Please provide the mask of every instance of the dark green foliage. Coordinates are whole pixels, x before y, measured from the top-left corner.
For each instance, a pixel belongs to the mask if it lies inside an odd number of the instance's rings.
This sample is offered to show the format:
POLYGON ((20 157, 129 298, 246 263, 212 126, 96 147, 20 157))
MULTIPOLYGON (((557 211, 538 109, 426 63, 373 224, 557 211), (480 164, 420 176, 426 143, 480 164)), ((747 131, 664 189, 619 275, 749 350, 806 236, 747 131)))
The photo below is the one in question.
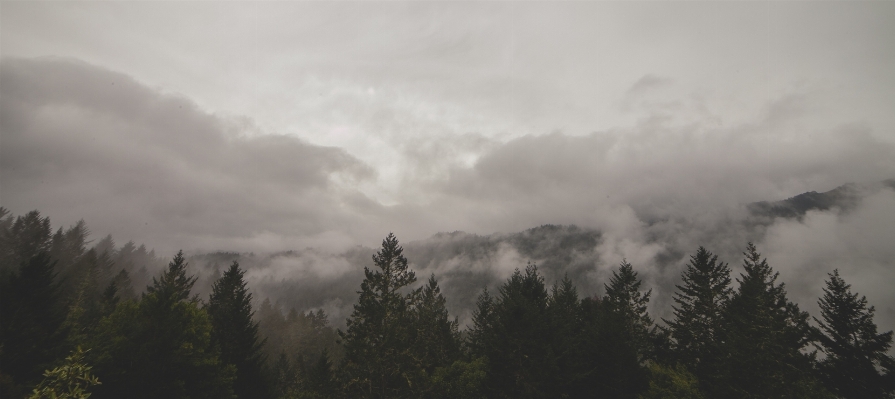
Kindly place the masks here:
POLYGON ((730 269, 726 263, 718 261, 718 257, 700 246, 695 255, 690 256, 690 261, 682 275, 682 284, 676 286, 677 290, 674 296, 674 319, 667 322, 668 326, 667 330, 673 340, 674 359, 667 359, 691 365, 695 374, 707 385, 711 385, 715 381, 714 377, 720 360, 719 345, 721 332, 724 327, 722 318, 724 310, 732 294, 730 269))
POLYGON ((157 279, 153 277, 151 285, 147 286, 147 294, 151 294, 155 299, 164 303, 170 303, 189 300, 192 302, 198 302, 198 297, 189 298, 190 292, 197 279, 195 276, 187 276, 186 271, 187 263, 183 255, 182 251, 179 251, 168 265, 167 270, 157 279))
POLYGON ((873 318, 875 310, 873 306, 868 307, 866 298, 850 291, 850 287, 839 275, 838 270, 834 270, 826 284, 823 297, 818 301, 823 321, 815 319, 820 327, 819 346, 826 356, 819 364, 823 383, 831 392, 842 398, 890 398, 895 392, 895 360, 886 354, 892 344, 893 332, 878 333, 873 318))
POLYGON ((685 368, 680 365, 673 367, 669 367, 658 363, 654 363, 649 366, 650 375, 649 386, 648 390, 639 396, 638 399, 704 399, 705 397, 699 389, 698 379, 685 368))
POLYGON ((414 332, 413 341, 415 345, 412 350, 418 367, 429 375, 438 367, 448 366, 459 358, 460 353, 458 321, 450 319, 444 298, 433 275, 424 287, 413 309, 411 322, 414 332))
POLYGON ((651 290, 644 292, 640 291, 641 282, 631 264, 623 259, 618 271, 614 271, 608 285, 605 286, 606 292, 604 304, 615 322, 621 324, 624 331, 630 338, 630 345, 637 351, 639 359, 645 359, 651 352, 653 321, 647 311, 651 290))
POLYGON ((485 292, 480 299, 480 307, 475 320, 477 330, 473 336, 473 347, 477 349, 475 355, 488 359, 488 372, 485 384, 488 397, 548 397, 553 394, 551 377, 555 376, 555 356, 550 347, 551 334, 548 314, 548 297, 543 278, 538 274, 536 266, 530 264, 523 273, 518 270, 499 288, 499 295, 493 302, 485 292))
POLYGON ((755 246, 749 243, 745 255, 744 270, 738 291, 733 294, 725 313, 725 326, 722 349, 725 355, 723 360, 721 380, 714 386, 706 388, 711 396, 733 398, 798 398, 821 397, 826 394, 813 376, 813 356, 801 352, 810 342, 812 330, 807 321, 808 315, 786 299, 785 285, 776 283, 777 275, 756 250, 755 246))
MULTIPOLYGON (((0 258, 0 270, 7 271, 15 271, 20 265, 39 254, 50 251, 51 245, 51 230, 49 218, 43 217, 36 210, 14 219, 10 217, 5 218, 3 223, 2 240, 0 258)), ((0 214, 5 215, 8 211, 4 208, 0 208, 0 214)))
POLYGON ((299 373, 289 359, 285 352, 281 352, 276 361, 272 367, 270 381, 273 397, 278 398, 282 398, 297 395, 300 389, 299 380, 299 373))
POLYGON ((307 370, 304 380, 304 391, 308 393, 313 397, 326 398, 330 398, 335 394, 336 390, 333 372, 333 365, 330 359, 328 351, 324 349, 316 363, 311 368, 307 370))
POLYGON ((221 349, 221 361, 236 366, 236 378, 233 388, 236 395, 240 398, 268 398, 267 388, 262 373, 263 359, 261 349, 263 342, 258 339, 258 324, 252 320, 253 313, 251 305, 252 295, 249 291, 243 278, 245 272, 239 268, 239 264, 235 260, 227 271, 214 284, 207 308, 213 326, 212 341, 221 349))
POLYGON ((601 298, 593 297, 582 300, 582 311, 584 319, 584 340, 580 350, 583 356, 585 377, 577 397, 600 398, 633 398, 647 388, 647 376, 636 341, 630 335, 630 322, 622 318, 601 298))
POLYGON ((341 348, 336 341, 337 335, 335 331, 329 324, 326 314, 321 310, 301 314, 293 309, 285 317, 279 308, 273 306, 267 298, 259 308, 257 314, 259 321, 259 332, 266 342, 262 349, 268 360, 269 375, 267 379, 275 391, 274 397, 281 397, 301 392, 307 379, 307 372, 313 369, 317 360, 325 353, 330 361, 341 359, 341 348))
POLYGON ((458 360, 449 366, 437 368, 427 383, 431 387, 429 392, 426 397, 433 399, 481 399, 485 398, 483 391, 483 385, 487 376, 487 367, 486 360, 480 357, 468 361, 458 360))
POLYGON ((80 281, 74 290, 67 295, 68 310, 65 325, 70 346, 83 345, 96 328, 102 318, 111 314, 119 300, 118 289, 111 276, 111 263, 106 252, 97 257, 95 249, 91 249, 79 257, 76 264, 80 271, 69 275, 68 281, 80 281))
MULTIPOLYGON (((187 262, 180 251, 140 297, 133 292, 131 280, 150 283, 149 271, 158 261, 152 252, 128 242, 117 251, 110 235, 91 247, 85 222, 52 233, 48 220, 35 211, 14 219, 0 206, 0 396, 21 398, 40 380, 40 371, 49 370, 52 378, 38 388, 50 396, 76 373, 90 379, 82 360, 62 364, 63 355, 78 345, 94 348, 86 358, 103 384, 92 388, 95 398, 226 398, 231 397, 320 398, 346 397, 410 398, 824 398, 888 398, 895 392, 895 361, 887 353, 892 346, 893 332, 879 333, 873 321, 874 309, 833 271, 820 302, 819 330, 808 326, 808 315, 787 299, 783 283, 750 243, 737 292, 732 292, 729 267, 702 247, 692 256, 674 296, 674 319, 658 330, 647 311, 650 296, 632 266, 624 260, 605 285, 607 295, 579 300, 577 288, 567 276, 548 290, 536 266, 531 265, 507 279, 493 296, 485 289, 479 297, 465 346, 434 274, 419 288, 395 236, 390 233, 368 269, 346 331, 335 333, 322 309, 303 313, 292 309, 286 314, 265 299, 254 318, 244 272, 236 262, 215 281, 206 307, 192 291, 198 279, 187 274, 187 262), (827 355, 820 362, 806 348, 813 343, 827 355)), ((518 244, 540 254, 543 248, 584 245, 578 242, 539 243, 554 225, 530 231, 518 244)), ((84 398, 83 384, 72 391, 84 398)))
POLYGON ((494 327, 494 298, 485 287, 477 299, 476 308, 473 312, 473 326, 468 330, 467 347, 473 353, 480 354, 484 354, 489 342, 491 332, 494 327))
POLYGON ((190 290, 195 278, 187 276, 182 253, 178 253, 160 278, 156 279, 139 302, 127 301, 120 302, 113 313, 102 320, 92 343, 97 374, 104 384, 96 388, 96 398, 222 398, 233 397, 232 386, 236 369, 220 361, 218 348, 212 341, 212 322, 207 312, 199 307, 197 298, 189 299, 190 290))
POLYGON ((375 269, 364 268, 365 278, 361 285, 358 302, 347 322, 347 331, 339 333, 343 341, 345 352, 342 369, 346 379, 345 383, 350 397, 360 397, 393 398, 407 396, 412 388, 411 381, 418 372, 411 348, 413 344, 412 318, 411 307, 420 293, 420 289, 404 293, 404 289, 416 281, 414 272, 409 270, 401 247, 393 234, 389 234, 383 242, 382 247, 373 257, 375 269))
POLYGON ((32 386, 39 381, 43 371, 56 359, 61 358, 64 335, 60 329, 64 319, 64 311, 60 302, 58 285, 54 281, 55 274, 49 251, 36 252, 23 262, 18 273, 4 276, 0 288, 0 333, 2 380, 0 387, 0 396, 9 397, 17 397, 25 394, 25 388, 32 386))
POLYGON ((561 396, 576 396, 576 390, 580 390, 585 373, 585 361, 580 352, 584 339, 583 316, 577 290, 568 277, 564 277, 562 281, 552 287, 551 293, 548 299, 548 320, 552 337, 550 344, 555 360, 555 375, 553 379, 553 391, 561 396))
POLYGON ((84 360, 86 352, 78 346, 69 356, 65 358, 65 362, 60 366, 44 372, 44 378, 38 386, 33 389, 27 399, 86 399, 90 397, 89 388, 101 384, 100 380, 90 372, 92 367, 86 364, 84 360))

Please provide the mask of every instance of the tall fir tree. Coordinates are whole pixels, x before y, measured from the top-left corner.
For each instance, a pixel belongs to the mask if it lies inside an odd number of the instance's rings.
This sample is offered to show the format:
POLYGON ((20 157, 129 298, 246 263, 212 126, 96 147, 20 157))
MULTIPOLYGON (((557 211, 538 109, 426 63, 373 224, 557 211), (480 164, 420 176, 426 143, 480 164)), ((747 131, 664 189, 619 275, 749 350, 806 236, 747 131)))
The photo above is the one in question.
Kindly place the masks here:
POLYGON ((714 385, 706 387, 708 396, 734 398, 814 398, 823 397, 827 394, 813 375, 813 354, 802 353, 812 339, 812 330, 807 321, 809 315, 787 300, 784 284, 776 282, 778 276, 763 258, 752 243, 748 243, 744 263, 745 274, 741 274, 740 286, 733 295, 725 311, 725 325, 722 349, 725 357, 722 363, 721 381, 714 385))
POLYGON ((165 303, 170 303, 183 301, 198 302, 198 297, 189 298, 190 293, 197 279, 195 276, 188 276, 186 270, 188 265, 182 251, 178 252, 169 264, 167 269, 158 279, 154 277, 151 284, 146 289, 147 294, 151 294, 155 299, 165 303))
POLYGON ((44 250, 33 254, 23 262, 19 271, 11 276, 5 276, 0 284, 0 366, 0 397, 21 397, 26 392, 25 388, 40 380, 43 370, 50 368, 51 362, 61 357, 65 335, 61 328, 65 317, 64 309, 60 299, 60 290, 55 278, 54 264, 48 251, 44 250))
POLYGON ((494 298, 490 293, 486 286, 479 295, 476 302, 476 309, 473 310, 472 317, 473 324, 469 329, 467 336, 466 345, 469 351, 474 354, 482 355, 487 347, 491 332, 494 327, 494 298))
POLYGON ((212 326, 212 339, 221 349, 221 361, 236 366, 236 377, 233 388, 235 393, 240 399, 269 397, 262 371, 264 360, 261 349, 263 344, 258 335, 258 323, 253 321, 252 295, 248 290, 244 277, 245 271, 241 270, 235 260, 223 275, 213 283, 212 292, 206 308, 211 318, 212 326))
POLYGON ((833 393, 842 398, 853 399, 891 398, 895 392, 895 360, 887 354, 892 345, 893 331, 878 333, 876 325, 873 320, 875 310, 873 306, 868 307, 866 297, 851 292, 850 287, 840 276, 837 269, 827 279, 823 297, 818 301, 822 320, 815 319, 821 328, 818 337, 820 350, 827 356, 820 362, 819 368, 823 378, 824 385, 833 393))
POLYGON ((581 397, 580 393, 587 388, 583 387, 584 373, 584 359, 581 353, 582 340, 584 339, 582 313, 577 290, 567 275, 561 281, 553 285, 548 301, 548 316, 552 337, 551 348, 555 355, 556 369, 553 392, 559 397, 581 397))
POLYGON ((415 273, 408 269, 407 260, 403 255, 403 249, 394 235, 390 233, 383 241, 381 249, 373 256, 375 269, 364 268, 365 277, 359 292, 359 299, 346 323, 347 331, 338 333, 344 342, 345 355, 342 368, 347 380, 345 384, 350 396, 366 398, 395 398, 411 395, 410 375, 417 373, 409 344, 412 335, 408 327, 411 321, 410 306, 420 294, 419 289, 405 293, 407 287, 416 281, 415 273))
POLYGON ((460 340, 458 328, 458 321, 450 318, 446 305, 446 301, 433 274, 423 288, 413 310, 411 324, 413 331, 413 356, 417 363, 417 367, 428 375, 432 374, 436 368, 447 366, 459 359, 460 351, 460 340))
MULTIPOLYGON (((513 274, 499 289, 499 295, 490 307, 487 315, 489 320, 483 323, 484 330, 479 335, 479 352, 473 354, 486 358, 489 366, 485 386, 489 397, 517 397, 540 398, 552 396, 553 381, 556 375, 555 356, 551 348, 552 334, 547 313, 548 295, 544 282, 535 265, 529 264, 523 273, 517 269, 513 274)), ((487 313, 479 312, 480 318, 487 313)))
POLYGON ((40 212, 34 210, 23 216, 16 217, 14 221, 10 220, 8 231, 3 238, 4 243, 0 247, 4 250, 0 257, 0 269, 7 270, 15 270, 25 262, 41 253, 51 251, 51 227, 49 217, 41 217, 40 212))
POLYGON ((726 263, 718 261, 718 257, 703 247, 699 247, 682 274, 682 284, 676 286, 677 290, 674 295, 674 320, 666 321, 669 334, 673 340, 674 359, 667 360, 680 362, 690 368, 703 384, 712 385, 716 378, 716 371, 720 360, 719 347, 720 337, 723 327, 723 313, 733 291, 731 287, 730 269, 726 263))
POLYGON ((179 251, 161 276, 157 278, 138 302, 121 301, 112 314, 102 319, 91 342, 93 362, 96 366, 96 374, 103 382, 95 391, 97 398, 201 398, 234 398, 232 387, 236 368, 221 361, 219 348, 211 341, 212 321, 205 309, 201 308, 197 297, 190 297, 190 291, 196 279, 186 273, 187 262, 179 251))
POLYGON ((610 280, 605 286, 606 292, 604 302, 607 308, 623 325, 641 359, 646 359, 651 353, 652 336, 654 327, 652 319, 648 313, 647 309, 652 290, 643 291, 639 290, 643 282, 638 278, 638 273, 633 270, 633 266, 624 259, 619 267, 618 271, 614 271, 610 280))

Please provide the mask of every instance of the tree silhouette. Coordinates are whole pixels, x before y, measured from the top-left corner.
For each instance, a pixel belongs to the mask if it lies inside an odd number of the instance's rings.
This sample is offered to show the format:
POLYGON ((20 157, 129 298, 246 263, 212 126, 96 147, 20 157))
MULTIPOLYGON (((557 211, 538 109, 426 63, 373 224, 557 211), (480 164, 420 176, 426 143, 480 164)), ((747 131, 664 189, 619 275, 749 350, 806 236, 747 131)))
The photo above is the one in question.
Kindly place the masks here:
POLYGON ((723 327, 723 313, 733 291, 731 287, 730 269, 726 263, 718 261, 718 257, 700 246, 695 255, 691 255, 690 261, 682 275, 682 284, 676 286, 677 290, 674 295, 674 319, 667 322, 668 330, 673 341, 673 348, 676 360, 690 366, 703 384, 711 385, 716 377, 719 358, 719 347, 720 337, 723 327))
POLYGON ((207 309, 213 326, 211 339, 221 348, 221 361, 236 366, 236 379, 234 383, 234 392, 240 398, 263 398, 268 396, 267 388, 262 374, 263 359, 261 351, 262 342, 258 336, 258 324, 252 320, 253 314, 251 304, 252 296, 249 292, 243 277, 245 272, 239 268, 238 262, 234 261, 221 278, 214 282, 207 309))
POLYGON ((364 268, 365 278, 361 285, 358 302, 347 322, 347 331, 339 333, 344 343, 345 355, 342 368, 347 376, 346 386, 351 396, 370 398, 402 397, 408 395, 411 375, 417 373, 409 344, 412 337, 409 327, 411 322, 410 306, 420 294, 420 289, 405 294, 401 290, 416 281, 415 273, 408 268, 406 259, 396 237, 391 233, 383 240, 381 249, 373 256, 375 269, 364 268))
POLYGON ((888 398, 895 392, 895 360, 886 354, 892 344, 893 331, 878 333, 873 318, 875 310, 873 306, 868 307, 866 298, 850 291, 850 286, 840 276, 837 269, 827 279, 823 297, 818 302, 821 311, 822 321, 815 318, 820 327, 819 347, 827 355, 819 364, 825 386, 839 397, 846 398, 888 398))

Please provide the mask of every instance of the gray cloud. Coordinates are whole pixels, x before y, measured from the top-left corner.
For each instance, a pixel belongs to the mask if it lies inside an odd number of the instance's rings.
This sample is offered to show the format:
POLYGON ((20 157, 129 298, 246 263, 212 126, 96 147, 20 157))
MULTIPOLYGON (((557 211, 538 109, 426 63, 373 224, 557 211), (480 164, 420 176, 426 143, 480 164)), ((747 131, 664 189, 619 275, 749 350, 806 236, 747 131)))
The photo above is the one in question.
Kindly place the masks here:
POLYGON ((124 75, 72 60, 52 59, 3 59, 2 66, 3 97, 0 101, 1 128, 3 133, 2 160, 3 204, 18 214, 36 208, 66 224, 77 218, 87 218, 97 231, 110 232, 123 239, 139 239, 167 250, 181 246, 210 249, 227 244, 239 247, 264 245, 264 235, 280 236, 287 243, 290 237, 313 236, 331 231, 332 224, 349 223, 358 194, 348 185, 375 177, 371 168, 339 149, 314 146, 292 137, 272 135, 246 138, 236 125, 203 111, 187 99, 176 95, 162 94, 124 75))
POLYGON ((452 239, 433 237, 428 244, 446 248, 418 258, 420 273, 437 273, 455 293, 478 291, 462 278, 465 272, 493 285, 526 261, 549 261, 501 241, 512 233, 543 224, 574 224, 600 233, 600 240, 567 261, 578 270, 583 291, 593 294, 622 257, 630 259, 657 291, 655 309, 666 309, 671 287, 689 253, 704 244, 735 266, 745 241, 756 240, 802 303, 810 302, 831 266, 847 270, 857 289, 874 299, 888 300, 879 281, 891 282, 892 258, 885 245, 893 233, 878 215, 895 214, 889 197, 873 194, 852 213, 823 212, 810 214, 801 222, 778 220, 769 225, 744 227, 748 202, 784 198, 809 190, 825 191, 846 182, 872 182, 895 176, 895 147, 878 125, 858 119, 820 126, 814 116, 832 111, 807 88, 797 87, 763 101, 760 113, 734 122, 712 113, 706 99, 684 96, 671 102, 642 102, 636 124, 583 135, 558 132, 543 135, 511 134, 505 137, 467 132, 441 122, 464 118, 431 118, 441 107, 393 96, 385 107, 375 99, 390 89, 352 91, 326 99, 320 109, 335 109, 327 121, 349 120, 344 129, 371 126, 372 138, 356 148, 367 148, 364 159, 387 158, 389 162, 366 163, 342 149, 322 146, 257 128, 250 119, 216 115, 184 96, 149 87, 124 74, 74 60, 52 58, 4 59, 0 65, 0 132, 0 201, 18 215, 35 208, 64 226, 84 217, 95 233, 112 233, 120 242, 132 239, 160 249, 267 251, 319 247, 323 251, 276 257, 248 275, 256 287, 274 296, 276 281, 303 281, 298 287, 318 289, 324 302, 309 297, 303 304, 343 313, 349 310, 360 265, 369 265, 368 255, 347 262, 340 251, 355 244, 372 246, 390 230, 405 242, 423 239, 439 231, 463 230, 486 238, 458 242, 488 242, 491 247, 481 255, 449 254, 452 239), (366 194, 387 185, 387 202, 366 194), (321 288, 347 294, 326 297, 321 288))
POLYGON ((673 84, 673 79, 666 77, 657 76, 652 74, 647 74, 639 79, 628 89, 627 94, 634 95, 641 94, 650 90, 673 84))

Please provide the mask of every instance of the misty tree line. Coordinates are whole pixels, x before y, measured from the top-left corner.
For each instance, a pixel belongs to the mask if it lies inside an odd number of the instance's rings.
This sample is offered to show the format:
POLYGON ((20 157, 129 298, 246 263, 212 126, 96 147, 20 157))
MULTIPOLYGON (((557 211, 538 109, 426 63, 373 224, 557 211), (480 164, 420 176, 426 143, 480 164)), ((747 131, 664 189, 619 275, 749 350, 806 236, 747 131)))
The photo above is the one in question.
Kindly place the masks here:
POLYGON ((893 332, 879 333, 873 321, 874 309, 832 270, 820 300, 820 318, 813 318, 789 300, 777 274, 751 243, 744 249, 744 273, 734 279, 729 266, 703 247, 692 255, 674 295, 673 317, 658 324, 647 312, 651 291, 643 288, 635 268, 624 260, 606 284, 605 296, 581 297, 568 277, 548 288, 534 264, 516 271, 493 293, 486 289, 479 295, 471 327, 463 331, 449 314, 434 275, 419 283, 394 235, 386 237, 360 287, 358 301, 344 331, 333 329, 323 312, 288 312, 266 299, 256 310, 237 261, 214 281, 208 299, 192 293, 197 277, 189 275, 183 253, 178 253, 157 276, 148 275, 146 266, 159 261, 152 252, 128 242, 119 249, 108 236, 90 248, 84 223, 52 232, 49 219, 34 211, 16 218, 0 207, 0 393, 1 397, 138 398, 809 398, 891 398, 895 393, 895 360, 889 356, 893 332))

